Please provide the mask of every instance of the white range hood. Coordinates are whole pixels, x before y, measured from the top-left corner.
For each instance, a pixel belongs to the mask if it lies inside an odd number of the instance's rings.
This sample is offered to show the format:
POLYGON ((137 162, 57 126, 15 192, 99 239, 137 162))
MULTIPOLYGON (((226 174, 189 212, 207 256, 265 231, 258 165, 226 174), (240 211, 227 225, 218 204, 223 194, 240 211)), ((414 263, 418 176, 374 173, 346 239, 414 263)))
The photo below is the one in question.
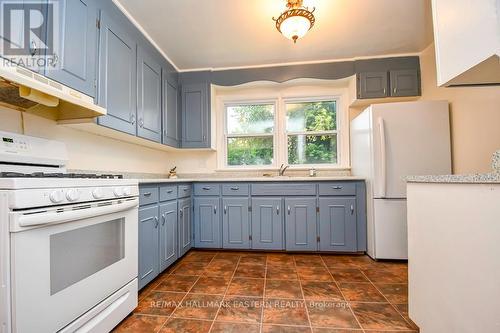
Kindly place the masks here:
POLYGON ((59 120, 87 120, 90 118, 106 115, 106 109, 95 104, 93 98, 50 79, 27 69, 5 61, 0 61, 0 104, 18 110, 37 114, 50 119, 59 120))

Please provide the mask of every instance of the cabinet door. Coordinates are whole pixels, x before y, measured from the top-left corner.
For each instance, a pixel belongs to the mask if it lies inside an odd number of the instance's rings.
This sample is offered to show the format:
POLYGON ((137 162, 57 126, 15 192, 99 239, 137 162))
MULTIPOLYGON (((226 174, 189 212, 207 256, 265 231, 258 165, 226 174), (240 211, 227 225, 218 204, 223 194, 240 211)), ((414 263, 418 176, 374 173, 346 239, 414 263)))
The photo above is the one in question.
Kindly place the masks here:
POLYGON ((160 264, 160 271, 164 270, 177 260, 178 247, 177 244, 177 220, 178 216, 177 211, 177 201, 175 200, 159 206, 160 208, 160 220, 161 220, 159 232, 160 232, 159 256, 160 264))
POLYGON ((222 198, 223 212, 223 223, 222 227, 223 233, 223 248, 234 249, 250 249, 249 232, 249 200, 246 196, 245 198, 222 198))
POLYGON ((357 250, 356 225, 356 198, 319 198, 320 210, 319 214, 320 218, 320 251, 338 251, 353 252, 357 250))
POLYGON ((146 49, 142 47, 137 47, 137 54, 137 135, 144 138, 161 143, 161 64, 149 54, 146 49))
POLYGON ((178 147, 180 139, 179 137, 178 104, 178 91, 177 86, 168 80, 164 74, 163 85, 163 95, 162 93, 163 101, 163 143, 170 146, 174 147, 178 147))
POLYGON ((182 87, 182 123, 183 127, 182 136, 182 147, 189 148, 205 148, 209 146, 209 102, 208 98, 209 90, 208 92, 209 85, 205 83, 198 84, 184 84, 182 87))
POLYGON ((286 250, 291 251, 297 250, 304 251, 316 251, 318 246, 317 241, 317 234, 316 219, 317 215, 316 210, 316 198, 285 198, 285 205, 286 213, 285 217, 286 243, 286 250))
POLYGON ((387 90, 388 86, 387 77, 387 72, 367 72, 358 74, 358 98, 364 99, 367 98, 379 98, 388 96, 387 90))
POLYGON ((124 132, 135 135, 136 133, 136 99, 137 95, 136 84, 136 43, 130 38, 126 31, 127 28, 116 23, 106 14, 106 10, 101 12, 101 25, 99 41, 99 55, 98 104, 107 109, 107 115, 98 118, 98 124, 106 126, 124 132))
POLYGON ((221 248, 220 233, 221 235, 220 220, 219 197, 196 197, 194 200, 194 223, 195 247, 200 248, 221 248))
POLYGON ((154 207, 142 208, 139 211, 139 242, 138 240, 139 247, 138 251, 139 263, 138 271, 139 277, 139 290, 155 278, 159 273, 159 264, 158 255, 159 237, 158 228, 159 224, 158 211, 158 206, 152 206, 154 207))
POLYGON ((283 235, 282 202, 282 198, 270 197, 261 197, 257 198, 252 198, 252 249, 260 249, 283 250, 283 235))
MULTIPOLYGON (((97 24, 97 10, 95 0, 65 0, 59 2, 59 27, 54 26, 54 28, 59 28, 59 39, 58 43, 59 53, 56 54, 58 61, 56 69, 47 65, 45 72, 46 76, 70 87, 92 97, 96 97, 96 87, 95 83, 96 75, 97 45, 97 37, 98 33, 97 24)), ((49 11, 49 18, 50 22, 54 22, 51 11, 49 11)))
POLYGON ((179 217, 178 227, 179 251, 179 257, 183 256, 192 246, 192 225, 191 218, 192 204, 190 198, 186 198, 178 201, 179 217))
MULTIPOLYGON (((2 8, 2 18, 1 22, 2 28, 0 39, 4 44, 1 50, 1 57, 8 59, 20 66, 25 67, 33 71, 43 74, 44 67, 37 65, 46 63, 44 61, 38 62, 39 59, 43 60, 43 58, 46 54, 46 50, 44 44, 50 47, 52 43, 47 43, 47 33, 48 27, 46 18, 48 12, 48 8, 47 0, 39 1, 18 0, 16 1, 0 1, 2 8)), ((52 10, 53 6, 52 4, 49 9, 52 10)))
POLYGON ((420 85, 418 71, 415 69, 411 69, 409 70, 398 70, 390 71, 390 76, 391 96, 396 96, 400 97, 407 96, 416 96, 420 95, 420 85))

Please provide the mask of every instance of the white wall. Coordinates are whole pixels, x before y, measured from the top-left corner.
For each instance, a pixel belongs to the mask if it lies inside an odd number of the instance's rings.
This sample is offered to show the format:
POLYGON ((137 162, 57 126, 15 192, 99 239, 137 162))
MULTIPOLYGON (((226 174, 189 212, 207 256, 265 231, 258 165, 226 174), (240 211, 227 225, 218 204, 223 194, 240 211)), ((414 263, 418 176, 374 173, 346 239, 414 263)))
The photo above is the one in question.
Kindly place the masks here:
POLYGON ((450 101, 453 164, 453 171, 458 174, 487 172, 491 171, 491 155, 500 148, 500 86, 480 87, 462 87, 446 88, 437 86, 435 52, 434 45, 431 45, 420 54, 420 59, 422 82, 422 99, 429 100, 436 100, 441 99, 450 101))
MULTIPOLYGON (((166 173, 171 165, 168 153, 151 149, 92 134, 84 132, 56 124, 54 121, 38 117, 30 114, 24 113, 25 134, 64 142, 68 146, 69 156, 69 163, 67 167, 71 169, 100 170, 104 171, 162 173, 166 173)), ((21 114, 20 112, 0 107, 0 130, 11 132, 22 133, 21 114)))

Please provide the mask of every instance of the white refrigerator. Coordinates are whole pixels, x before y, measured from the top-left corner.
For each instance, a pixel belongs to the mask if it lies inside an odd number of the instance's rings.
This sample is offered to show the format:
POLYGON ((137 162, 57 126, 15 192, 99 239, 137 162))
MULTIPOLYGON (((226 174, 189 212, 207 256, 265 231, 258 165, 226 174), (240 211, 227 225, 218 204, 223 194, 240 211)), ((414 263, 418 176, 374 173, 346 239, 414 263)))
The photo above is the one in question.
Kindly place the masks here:
POLYGON ((351 167, 353 176, 361 176, 366 179, 367 191, 367 251, 369 256, 375 259, 407 259, 406 176, 415 175, 451 174, 451 164, 450 121, 447 101, 418 101, 372 105, 351 121, 351 167))

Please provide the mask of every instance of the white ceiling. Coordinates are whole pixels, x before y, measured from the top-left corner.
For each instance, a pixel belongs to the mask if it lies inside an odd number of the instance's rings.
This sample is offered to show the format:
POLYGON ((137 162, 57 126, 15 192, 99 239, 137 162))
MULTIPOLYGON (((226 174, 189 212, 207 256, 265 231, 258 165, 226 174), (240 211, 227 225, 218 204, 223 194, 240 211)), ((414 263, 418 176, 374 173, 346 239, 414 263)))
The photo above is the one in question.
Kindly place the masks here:
POLYGON ((432 40, 432 26, 429 0, 304 0, 315 5, 316 23, 312 30, 295 44, 278 33, 271 18, 276 17, 283 11, 286 0, 116 0, 149 35, 166 56, 181 70, 212 68, 242 67, 285 63, 322 61, 352 58, 414 53, 422 51, 432 40))

